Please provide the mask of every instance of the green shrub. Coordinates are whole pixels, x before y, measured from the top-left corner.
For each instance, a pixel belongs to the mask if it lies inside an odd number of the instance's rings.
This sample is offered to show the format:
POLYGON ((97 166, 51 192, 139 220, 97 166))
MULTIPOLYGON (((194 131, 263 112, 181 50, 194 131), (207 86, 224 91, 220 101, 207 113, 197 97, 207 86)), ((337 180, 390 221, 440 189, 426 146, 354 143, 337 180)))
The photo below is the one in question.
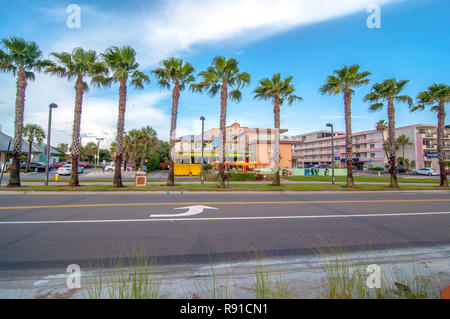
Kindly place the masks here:
POLYGON ((230 173, 230 177, 229 180, 232 181, 256 181, 256 177, 255 174, 249 173, 230 173))
POLYGON ((382 167, 372 167, 368 169, 371 171, 384 171, 384 168, 382 167))

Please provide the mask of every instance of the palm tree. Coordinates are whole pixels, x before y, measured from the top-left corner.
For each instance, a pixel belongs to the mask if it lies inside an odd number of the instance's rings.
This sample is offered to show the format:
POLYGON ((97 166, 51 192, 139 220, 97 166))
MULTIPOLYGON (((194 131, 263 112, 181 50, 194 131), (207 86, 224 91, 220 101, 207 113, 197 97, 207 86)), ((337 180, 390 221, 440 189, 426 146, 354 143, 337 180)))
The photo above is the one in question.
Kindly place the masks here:
POLYGON ((403 134, 404 135, 399 136, 396 140, 396 144, 400 147, 402 147, 402 156, 404 164, 404 166, 406 162, 405 155, 405 147, 413 144, 410 140, 410 138, 403 134))
POLYGON ((383 142, 383 148, 385 153, 385 157, 388 158, 388 149, 385 137, 385 134, 388 129, 388 127, 386 124, 385 120, 379 120, 375 125, 376 130, 381 133, 382 138, 383 142))
POLYGON ((250 84, 250 74, 246 72, 241 73, 238 66, 239 62, 233 58, 228 59, 222 56, 216 56, 209 67, 204 71, 200 72, 199 75, 203 77, 203 81, 197 84, 191 84, 191 90, 201 92, 206 91, 212 97, 216 96, 219 91, 221 97, 220 128, 221 142, 219 159, 220 157, 219 176, 219 187, 225 187, 225 168, 224 164, 226 160, 225 158, 226 136, 226 123, 227 105, 228 99, 238 102, 243 98, 240 89, 246 85, 250 84), (228 91, 230 87, 231 91, 229 93, 228 91))
POLYGON ((425 91, 419 93, 416 98, 418 105, 411 107, 411 111, 424 110, 426 105, 431 106, 431 110, 437 113, 438 122, 437 133, 437 147, 440 170, 440 187, 448 187, 448 182, 445 167, 445 146, 444 142, 445 120, 446 115, 445 110, 445 104, 450 101, 450 86, 443 83, 439 84, 435 83, 425 91))
POLYGON ((69 148, 68 144, 64 143, 60 143, 59 145, 58 143, 57 149, 62 153, 65 155, 68 152, 69 148))
POLYGON ((149 126, 148 126, 141 128, 139 131, 140 135, 139 140, 139 144, 137 152, 140 158, 140 162, 141 166, 144 166, 146 161, 150 154, 152 150, 156 148, 158 143, 157 142, 157 134, 156 130, 149 126))
POLYGON ((43 128, 38 125, 34 124, 26 124, 23 130, 23 134, 25 138, 26 138, 29 145, 28 150, 27 163, 25 171, 27 174, 29 171, 30 166, 32 151, 32 145, 35 140, 36 140, 38 144, 42 144, 43 140, 45 137, 45 133, 43 128))
POLYGON ((20 187, 20 162, 21 158, 22 142, 24 119, 25 97, 26 89, 29 81, 35 81, 35 76, 34 72, 39 72, 49 65, 50 61, 42 60, 42 52, 35 42, 27 41, 21 38, 15 37, 1 40, 2 45, 5 47, 5 51, 0 49, 0 72, 12 73, 15 77, 17 74, 15 113, 15 119, 13 159, 8 187, 20 187))
POLYGON ((402 80, 397 82, 397 80, 393 78, 383 81, 385 82, 374 84, 371 92, 364 97, 364 101, 372 103, 371 104, 368 111, 378 111, 382 109, 384 105, 383 102, 387 102, 388 124, 388 140, 389 156, 388 160, 390 168, 390 188, 399 188, 398 184, 396 170, 396 150, 395 127, 395 111, 394 102, 401 102, 408 103, 411 107, 413 104, 412 98, 406 95, 399 95, 409 80, 402 80))
POLYGON ((360 66, 356 64, 351 66, 345 66, 341 69, 333 71, 335 75, 328 76, 324 85, 319 89, 322 94, 336 95, 343 94, 344 96, 345 113, 346 135, 346 154, 347 176, 346 186, 350 188, 354 186, 353 171, 352 167, 353 163, 352 140, 351 117, 351 99, 354 92, 353 88, 356 88, 368 83, 370 80, 366 78, 372 74, 369 72, 359 72, 360 66))
POLYGON ((123 157, 123 140, 125 119, 125 115, 127 92, 127 86, 130 85, 137 89, 144 89, 143 83, 150 83, 148 76, 139 70, 139 65, 136 61, 136 52, 131 46, 125 46, 121 48, 115 47, 108 48, 102 55, 104 61, 112 74, 112 77, 106 78, 103 84, 108 86, 113 82, 119 83, 119 107, 116 140, 116 152, 114 177, 113 186, 118 188, 123 187, 121 173, 121 168, 123 157))
POLYGON ((63 78, 67 78, 70 81, 76 79, 75 90, 75 98, 74 117, 72 135, 72 145, 70 149, 72 156, 72 164, 71 177, 69 186, 75 187, 79 187, 78 170, 78 166, 80 154, 80 131, 82 108, 84 93, 88 91, 89 87, 85 80, 87 78, 91 78, 91 84, 97 86, 103 85, 104 76, 108 74, 108 69, 103 63, 99 61, 98 57, 95 51, 91 50, 86 51, 82 48, 76 48, 70 53, 65 52, 50 54, 56 59, 56 63, 53 63, 51 67, 47 68, 46 72, 63 78))
POLYGON ((295 100, 301 101, 302 98, 293 94, 295 89, 291 82, 293 78, 291 75, 282 81, 280 73, 272 75, 272 79, 266 78, 259 81, 259 86, 254 91, 256 99, 265 100, 272 100, 274 104, 274 112, 275 132, 275 149, 274 153, 275 163, 275 173, 273 181, 273 185, 280 186, 279 162, 280 158, 279 149, 279 144, 280 136, 279 138, 280 126, 280 106, 287 100, 290 106, 295 100))
POLYGON ((172 97, 172 109, 171 116, 170 139, 169 175, 167 185, 170 186, 175 186, 174 169, 174 150, 176 138, 176 129, 178 109, 179 100, 180 96, 180 92, 184 90, 187 85, 195 80, 193 74, 195 71, 194 67, 189 63, 183 63, 183 59, 177 59, 172 57, 162 61, 161 63, 163 67, 152 70, 158 80, 159 86, 162 88, 170 89, 173 84, 172 97))

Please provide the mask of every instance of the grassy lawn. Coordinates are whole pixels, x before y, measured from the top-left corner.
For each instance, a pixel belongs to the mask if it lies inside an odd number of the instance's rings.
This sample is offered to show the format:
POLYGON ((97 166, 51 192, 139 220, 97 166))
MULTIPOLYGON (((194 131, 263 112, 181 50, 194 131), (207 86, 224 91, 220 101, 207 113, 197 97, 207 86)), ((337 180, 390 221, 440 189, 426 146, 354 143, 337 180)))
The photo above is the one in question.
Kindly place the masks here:
MULTIPOLYGON (((144 187, 126 186, 120 189, 107 185, 88 185, 77 188, 65 186, 30 186, 18 188, 11 188, 1 187, 0 191, 88 191, 221 191, 225 192, 230 191, 375 191, 392 190, 386 185, 363 184, 357 185, 352 189, 347 189, 345 185, 317 184, 285 184, 279 187, 273 186, 270 184, 259 184, 255 185, 249 184, 233 184, 229 187, 224 189, 218 187, 214 184, 207 184, 203 185, 197 184, 187 184, 170 187, 163 185, 152 185, 144 187)), ((450 190, 450 188, 442 188, 437 186, 427 185, 423 186, 409 185, 402 185, 399 190, 441 190, 443 189, 450 190)))
MULTIPOLYGON (((331 176, 293 176, 291 177, 282 177, 282 179, 290 181, 327 181, 331 182, 331 176)), ((427 178, 422 179, 420 178, 404 178, 398 177, 398 183, 426 183, 439 184, 439 179, 434 177, 433 179, 427 178)), ((354 176, 355 182, 382 182, 389 183, 390 177, 365 176, 354 176)), ((341 182, 346 182, 346 176, 336 176, 334 181, 341 182)))

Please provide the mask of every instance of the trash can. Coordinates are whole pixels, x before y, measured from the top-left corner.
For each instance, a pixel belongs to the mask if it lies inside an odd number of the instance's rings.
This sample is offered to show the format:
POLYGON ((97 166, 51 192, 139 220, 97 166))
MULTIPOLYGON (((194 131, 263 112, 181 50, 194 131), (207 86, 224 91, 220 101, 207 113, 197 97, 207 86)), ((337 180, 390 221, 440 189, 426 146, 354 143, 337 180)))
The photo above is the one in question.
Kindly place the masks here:
POLYGON ((310 174, 310 170, 309 169, 305 169, 305 176, 309 176, 310 174))

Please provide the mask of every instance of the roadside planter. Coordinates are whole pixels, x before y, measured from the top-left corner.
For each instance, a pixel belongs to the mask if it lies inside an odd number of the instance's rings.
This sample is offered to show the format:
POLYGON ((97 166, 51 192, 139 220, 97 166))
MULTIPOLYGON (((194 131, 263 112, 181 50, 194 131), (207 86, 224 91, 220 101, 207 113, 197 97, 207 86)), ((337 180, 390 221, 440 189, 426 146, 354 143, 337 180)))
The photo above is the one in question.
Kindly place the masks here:
POLYGON ((148 179, 147 174, 146 172, 138 172, 136 173, 135 174, 135 186, 147 186, 148 179))

